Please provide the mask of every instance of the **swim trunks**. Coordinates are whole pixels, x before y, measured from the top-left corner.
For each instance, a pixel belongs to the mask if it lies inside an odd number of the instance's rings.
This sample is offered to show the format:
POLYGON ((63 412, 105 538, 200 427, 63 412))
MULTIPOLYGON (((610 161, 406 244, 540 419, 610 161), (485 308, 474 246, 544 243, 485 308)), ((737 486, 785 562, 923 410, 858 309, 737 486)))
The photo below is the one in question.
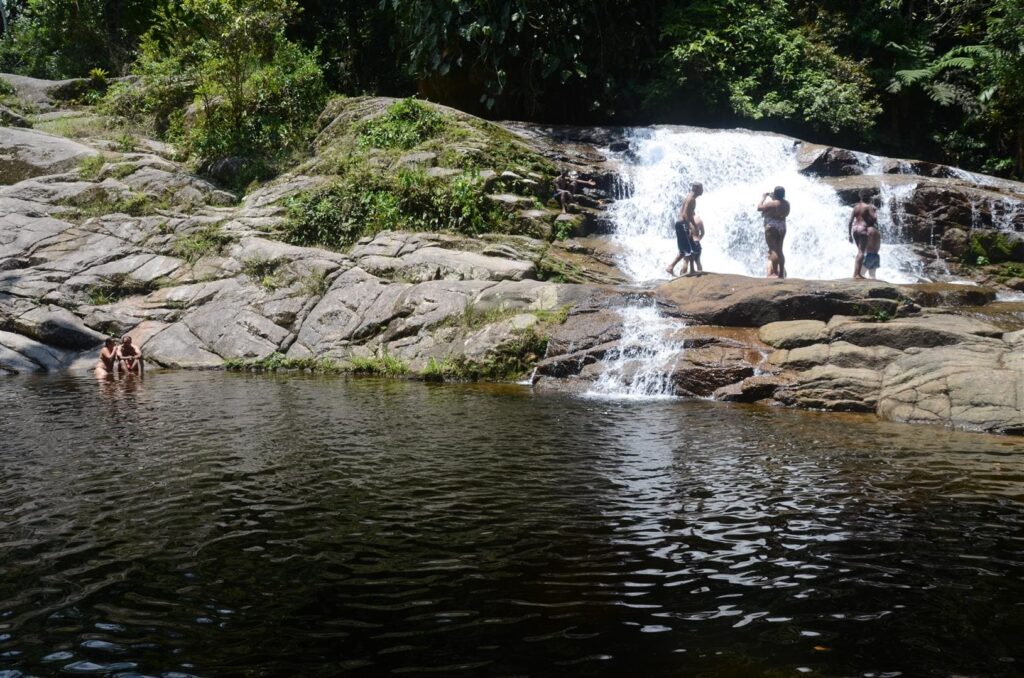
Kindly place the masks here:
POLYGON ((867 253, 864 257, 863 263, 863 267, 869 270, 876 269, 880 267, 880 257, 878 253, 867 253))
POLYGON ((674 225, 678 249, 680 255, 686 257, 692 256, 693 252, 693 242, 691 238, 689 226, 687 221, 676 221, 674 225))
POLYGON ((694 257, 699 257, 702 253, 702 246, 700 242, 696 240, 691 238, 691 252, 694 257))
POLYGON ((786 233, 786 223, 784 218, 774 217, 765 217, 765 228, 768 229, 770 228, 776 230, 779 234, 784 236, 786 233))

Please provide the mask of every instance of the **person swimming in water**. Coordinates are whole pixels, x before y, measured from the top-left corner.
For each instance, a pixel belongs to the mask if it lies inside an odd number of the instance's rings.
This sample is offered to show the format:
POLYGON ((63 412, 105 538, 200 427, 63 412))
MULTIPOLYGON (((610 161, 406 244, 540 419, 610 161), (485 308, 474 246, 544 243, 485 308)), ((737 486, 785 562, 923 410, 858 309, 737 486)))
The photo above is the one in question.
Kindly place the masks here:
POLYGON ((769 252, 768 260, 767 278, 785 278, 786 274, 783 247, 786 231, 786 220, 790 212, 790 204, 785 198, 785 188, 778 185, 772 192, 763 194, 762 199, 757 208, 764 218, 765 237, 769 252))
POLYGON ((114 338, 107 338, 101 351, 99 356, 99 360, 95 367, 96 375, 103 377, 112 376, 115 372, 115 367, 117 360, 117 344, 114 338))
POLYGON ((863 270, 870 243, 874 241, 875 246, 871 263, 876 265, 868 269, 877 268, 878 252, 881 239, 880 233, 877 228, 877 210, 870 202, 870 192, 865 189, 859 193, 860 202, 853 208, 848 226, 850 242, 855 243, 858 250, 855 261, 853 278, 858 279, 864 279, 863 270))
POLYGON ((144 371, 144 364, 142 352, 133 345, 132 337, 126 334, 122 339, 122 343, 118 348, 116 354, 118 364, 121 371, 127 373, 142 375, 144 371))

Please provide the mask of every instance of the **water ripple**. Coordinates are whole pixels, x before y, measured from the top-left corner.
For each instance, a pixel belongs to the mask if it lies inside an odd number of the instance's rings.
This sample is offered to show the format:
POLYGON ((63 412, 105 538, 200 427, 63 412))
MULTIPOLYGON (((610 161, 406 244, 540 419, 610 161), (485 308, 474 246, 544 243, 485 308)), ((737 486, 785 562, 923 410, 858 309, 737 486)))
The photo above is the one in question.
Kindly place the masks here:
POLYGON ((751 675, 811 672, 827 675, 1019 675, 1024 614, 1024 442, 881 423, 868 418, 754 409, 701 402, 618 402, 535 395, 520 387, 452 387, 352 379, 156 373, 130 389, 76 377, 12 378, 0 382, 0 674, 160 676, 398 674, 469 675, 751 675))

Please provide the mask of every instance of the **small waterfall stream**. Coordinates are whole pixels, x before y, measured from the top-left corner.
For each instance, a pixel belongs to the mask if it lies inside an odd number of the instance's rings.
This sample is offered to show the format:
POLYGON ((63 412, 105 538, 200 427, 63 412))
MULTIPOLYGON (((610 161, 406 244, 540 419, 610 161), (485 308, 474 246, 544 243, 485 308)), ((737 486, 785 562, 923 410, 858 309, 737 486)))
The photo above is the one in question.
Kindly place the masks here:
MULTIPOLYGON (((789 276, 825 280, 851 276, 856 247, 847 240, 850 208, 843 205, 832 186, 799 173, 793 138, 739 131, 692 130, 683 128, 646 128, 632 132, 633 161, 624 164, 621 181, 633 190, 610 208, 623 254, 620 265, 639 286, 659 283, 670 278, 664 269, 677 253, 672 223, 692 182, 704 184, 704 194, 698 199, 697 212, 705 222, 702 262, 705 271, 764 276, 767 252, 761 217, 755 207, 762 194, 778 185, 784 186, 792 206, 785 247, 789 276)), ((676 338, 684 323, 663 316, 652 305, 622 308, 624 332, 619 348, 605 356, 602 373, 588 393, 597 396, 634 397, 669 397, 674 395, 671 368, 683 357, 684 347, 676 338)), ((899 210, 915 188, 913 184, 883 189, 879 214, 883 241, 881 277, 892 282, 912 282, 922 279, 923 264, 910 247, 900 227, 899 210)), ((881 164, 866 159, 868 173, 881 174, 881 164)))

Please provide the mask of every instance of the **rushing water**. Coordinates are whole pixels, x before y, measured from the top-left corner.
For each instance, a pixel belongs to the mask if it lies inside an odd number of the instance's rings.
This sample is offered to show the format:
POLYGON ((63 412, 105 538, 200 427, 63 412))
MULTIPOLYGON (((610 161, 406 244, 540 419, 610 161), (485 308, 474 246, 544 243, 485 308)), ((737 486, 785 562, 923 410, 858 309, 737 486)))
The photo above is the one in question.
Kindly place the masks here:
MULTIPOLYGON (((639 282, 668 278, 664 270, 676 252, 672 223, 692 182, 702 182, 706 193, 698 199, 697 213, 705 221, 702 262, 706 271, 761 276, 765 275, 767 255, 762 218, 755 208, 763 194, 778 185, 785 186, 791 205, 785 248, 789 276, 810 279, 850 278, 856 249, 848 240, 849 207, 844 207, 832 187, 798 172, 793 138, 737 131, 688 130, 676 128, 637 129, 633 138, 636 160, 625 165, 623 180, 634 188, 631 197, 616 202, 612 208, 617 237, 626 251, 623 268, 639 282)), ((910 188, 883 196, 880 212, 880 225, 884 240, 883 265, 879 275, 890 282, 913 282, 921 279, 922 265, 893 218, 910 188)))
POLYGON ((98 383, 90 376, 0 379, 0 675, 242 676, 424 675, 672 675, 1021 675, 1024 629, 1024 442, 881 423, 872 419, 680 401, 612 401, 536 395, 521 387, 457 387, 352 379, 153 372, 144 382, 98 383))

